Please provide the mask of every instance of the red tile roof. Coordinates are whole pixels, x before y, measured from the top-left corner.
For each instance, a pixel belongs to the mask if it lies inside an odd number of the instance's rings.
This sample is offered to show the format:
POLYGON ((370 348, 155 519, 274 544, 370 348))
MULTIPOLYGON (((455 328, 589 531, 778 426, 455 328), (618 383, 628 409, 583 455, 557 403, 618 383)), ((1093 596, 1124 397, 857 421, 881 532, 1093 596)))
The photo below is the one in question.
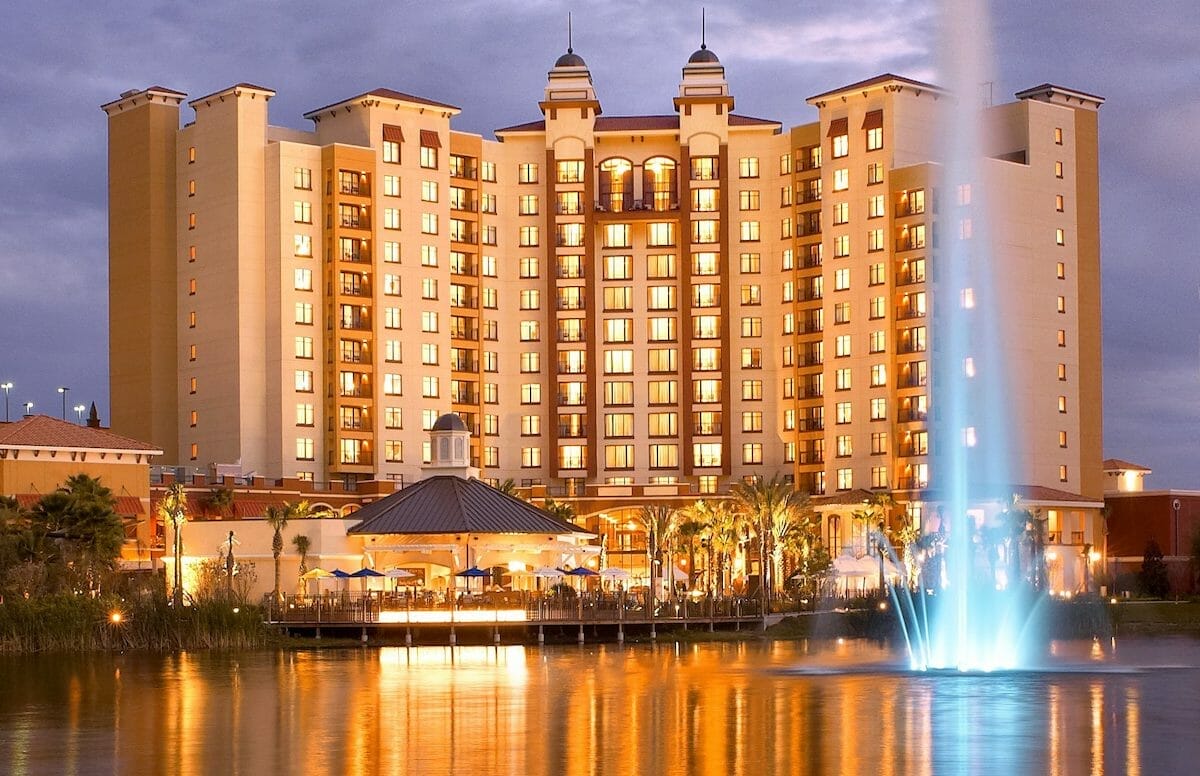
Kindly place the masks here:
MULTIPOLYGON (((636 115, 634 116, 596 116, 594 128, 596 132, 621 132, 632 131, 677 130, 679 126, 679 115, 636 115)), ((734 114, 729 114, 729 126, 776 126, 781 123, 771 120, 734 114)), ((536 132, 545 131, 545 120, 538 120, 496 129, 496 133, 536 132)))
POLYGON ((927 83, 889 73, 885 73, 878 76, 857 82, 818 94, 807 98, 809 102, 845 92, 860 90, 892 81, 895 81, 919 88, 935 90, 940 92, 945 91, 940 87, 927 83))
MULTIPOLYGON (((118 515, 128 517, 141 515, 147 513, 140 498, 130 496, 115 496, 116 502, 114 510, 118 515)), ((45 494, 35 493, 24 493, 14 495, 20 507, 27 510, 33 508, 45 494)))
POLYGON ((1132 471, 1151 472, 1152 470, 1144 466, 1120 459, 1111 458, 1103 460, 1102 465, 1103 470, 1108 471, 1118 470, 1127 471, 1132 471))
POLYGON ((393 100, 416 103, 456 111, 461 111, 459 107, 410 94, 386 88, 378 88, 373 90, 314 109, 304 114, 304 118, 310 118, 327 110, 347 103, 356 102, 368 97, 379 97, 393 100))
POLYGON ((105 429, 84 426, 43 415, 36 415, 10 423, 0 423, 0 447, 114 450, 127 450, 159 455, 163 452, 150 444, 119 435, 105 429))

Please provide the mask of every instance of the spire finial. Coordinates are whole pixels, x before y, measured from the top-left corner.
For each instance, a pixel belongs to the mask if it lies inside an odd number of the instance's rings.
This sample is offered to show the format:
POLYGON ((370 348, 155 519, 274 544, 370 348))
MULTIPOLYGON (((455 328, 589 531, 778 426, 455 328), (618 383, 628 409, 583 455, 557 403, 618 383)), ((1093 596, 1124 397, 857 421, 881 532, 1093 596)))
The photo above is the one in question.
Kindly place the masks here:
POLYGON ((702 39, 701 48, 702 50, 706 49, 706 18, 705 9, 706 8, 702 7, 702 39))
POLYGON ((568 54, 573 53, 573 41, 572 18, 571 12, 568 12, 568 47, 567 52, 568 54))

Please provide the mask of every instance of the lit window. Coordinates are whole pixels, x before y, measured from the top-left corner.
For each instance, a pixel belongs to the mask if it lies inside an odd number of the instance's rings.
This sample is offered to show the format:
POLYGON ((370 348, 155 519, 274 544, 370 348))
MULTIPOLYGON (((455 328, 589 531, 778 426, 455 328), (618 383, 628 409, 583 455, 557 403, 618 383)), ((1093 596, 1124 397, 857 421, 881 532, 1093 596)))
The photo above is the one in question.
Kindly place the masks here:
POLYGON ((760 209, 760 194, 758 190, 744 190, 739 192, 739 209, 742 211, 755 211, 760 209))
POLYGON ((834 171, 833 184, 834 191, 841 191, 849 188, 849 173, 847 168, 841 168, 834 171))
POLYGON ((853 489, 853 473, 852 469, 846 468, 842 468, 837 470, 836 474, 837 478, 837 489, 843 491, 853 489))

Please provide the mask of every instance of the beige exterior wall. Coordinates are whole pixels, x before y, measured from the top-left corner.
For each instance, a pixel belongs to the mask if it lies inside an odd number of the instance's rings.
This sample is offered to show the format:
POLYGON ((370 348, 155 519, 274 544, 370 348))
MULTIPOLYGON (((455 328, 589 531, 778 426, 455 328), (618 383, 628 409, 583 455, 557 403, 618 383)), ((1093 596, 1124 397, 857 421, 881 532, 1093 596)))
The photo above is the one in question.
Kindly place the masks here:
MULTIPOLYGON (((906 491, 928 482, 934 306, 959 301, 933 298, 935 199, 951 233, 959 227, 953 192, 939 190, 936 127, 945 94, 903 79, 884 79, 812 100, 818 121, 784 133, 773 122, 730 121, 732 101, 720 66, 689 66, 680 85, 678 123, 653 117, 607 120, 585 68, 555 68, 542 104, 545 125, 501 131, 499 142, 449 130, 457 109, 394 93, 372 93, 308 114, 317 124, 312 134, 266 127, 266 90, 237 88, 195 102, 197 121, 178 132, 178 412, 181 460, 198 444, 195 466, 229 462, 271 476, 418 479, 428 423, 450 408, 467 417, 484 477, 564 488, 575 479, 593 487, 682 483, 685 492, 728 485, 748 475, 786 473, 814 495, 859 488, 906 491), (601 209, 601 163, 618 158, 632 163, 631 201, 644 200, 642 169, 655 156, 676 162, 678 207, 658 211, 601 209), (872 111, 883 111, 882 148, 866 150, 864 123, 872 111), (690 161, 713 156, 721 169, 715 180, 691 180, 690 161), (844 118, 849 139, 846 156, 834 159, 829 127, 844 118), (649 255, 675 255, 673 277, 649 277, 649 255), (399 161, 384 161, 384 125, 402 133, 399 161), (651 445, 677 445, 675 466, 651 466, 651 445), (365 240, 365 262, 343 261, 341 238, 365 240), (422 132, 437 136, 437 167, 421 166, 422 132), (580 383, 585 396, 579 405, 559 405, 556 394, 568 383, 580 383), (674 368, 653 374, 650 350, 674 349, 674 368), (716 221, 717 243, 694 243, 694 222, 716 221), (672 225, 674 245, 648 245, 651 224, 672 225), (614 256, 630 256, 629 277, 605 278, 605 266, 614 256), (581 180, 558 182, 557 162, 583 161, 581 180), (651 341, 651 319, 672 319, 674 340, 651 341), (337 183, 342 170, 363 174, 363 189, 347 195, 337 183), (582 244, 557 246, 558 226, 579 224, 582 244), (558 368, 570 351, 583 351, 586 367, 574 375, 558 368), (629 247, 605 246, 608 229, 628 225, 629 247), (719 326, 711 339, 695 336, 694 320, 711 315, 719 326), (659 406, 649 396, 663 381, 674 381, 675 398, 659 406), (557 197, 578 192, 581 213, 557 212, 557 197), (608 342, 612 321, 629 320, 629 342, 608 342), (719 380, 711 401, 697 401, 693 382, 719 380), (674 412, 674 432, 655 438, 650 424, 674 412), (580 341, 559 341, 563 321, 579 319, 580 341), (695 444, 720 444, 720 458, 698 461, 695 444), (344 273, 358 274, 366 293, 344 294, 344 273), (579 278, 560 270, 561 256, 581 256, 579 278), (357 339, 367 356, 346 361, 343 340, 357 339), (563 448, 586 448, 580 468, 567 467, 563 448), (359 226, 343 226, 341 205, 361 208, 359 226), (295 373, 313 371, 312 393, 297 391, 295 373), (313 256, 295 256, 296 235, 309 235, 313 256), (312 336, 312 359, 297 356, 296 337, 312 336), (294 187, 297 168, 311 169, 311 191, 294 187), (313 290, 297 289, 295 270, 310 268, 313 290), (296 202, 310 203, 312 224, 295 222, 296 202), (696 256, 718 254, 711 274, 700 274, 696 256), (360 329, 345 328, 346 304, 366 321, 360 329), (296 323, 296 303, 312 305, 312 323, 296 323), (696 209, 705 189, 714 189, 711 213, 696 209), (631 385, 629 404, 609 402, 615 390, 631 385), (311 425, 298 423, 297 405, 312 404, 311 425), (536 181, 520 182, 521 165, 537 165, 536 181), (310 439, 312 460, 296 460, 301 441, 310 439), (359 444, 359 461, 342 460, 346 444, 359 444), (342 396, 347 373, 362 395, 342 396), (819 168, 805 159, 809 147, 821 148, 819 168), (878 183, 867 183, 868 164, 880 164, 878 183), (630 353, 629 371, 605 372, 630 353), (618 463, 617 449, 629 445, 632 459, 618 463), (924 348, 907 345, 924 326, 924 348), (923 228, 924 245, 904 243, 923 228), (839 424, 839 405, 850 406, 849 419, 839 424), (906 209, 919 191, 925 208, 906 209), (576 437, 566 420, 581 415, 576 437), (346 426, 347 411, 363 420, 346 426)), ((1047 100, 1025 100, 991 109, 990 154, 1025 153, 984 165, 994 193, 997 279, 994 292, 1005 304, 1004 348, 1014 375, 1014 480, 1088 494, 1099 479, 1099 308, 1094 109, 1047 100)))
POLYGON ((177 257, 176 220, 176 132, 179 121, 179 104, 185 95, 155 88, 127 95, 103 107, 108 117, 109 143, 109 374, 113 430, 128 437, 146 440, 164 450, 173 461, 178 437, 176 310, 175 266, 177 257))

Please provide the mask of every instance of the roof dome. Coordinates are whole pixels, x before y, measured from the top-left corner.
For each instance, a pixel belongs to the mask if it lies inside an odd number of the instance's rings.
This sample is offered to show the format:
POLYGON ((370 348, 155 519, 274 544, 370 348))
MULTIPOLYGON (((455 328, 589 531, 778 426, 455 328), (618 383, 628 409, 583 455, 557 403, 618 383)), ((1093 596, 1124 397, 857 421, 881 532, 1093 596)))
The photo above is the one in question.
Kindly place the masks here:
POLYGON ((688 59, 688 64, 715 63, 719 64, 719 60, 717 56, 713 51, 708 50, 703 43, 701 48, 694 52, 688 59))
POLYGON ((439 417, 432 427, 431 431, 468 431, 467 427, 459 416, 453 413, 447 413, 439 417))
POLYGON ((567 53, 560 56, 556 61, 554 67, 586 67, 586 63, 582 57, 574 53, 572 49, 568 49, 567 53))

